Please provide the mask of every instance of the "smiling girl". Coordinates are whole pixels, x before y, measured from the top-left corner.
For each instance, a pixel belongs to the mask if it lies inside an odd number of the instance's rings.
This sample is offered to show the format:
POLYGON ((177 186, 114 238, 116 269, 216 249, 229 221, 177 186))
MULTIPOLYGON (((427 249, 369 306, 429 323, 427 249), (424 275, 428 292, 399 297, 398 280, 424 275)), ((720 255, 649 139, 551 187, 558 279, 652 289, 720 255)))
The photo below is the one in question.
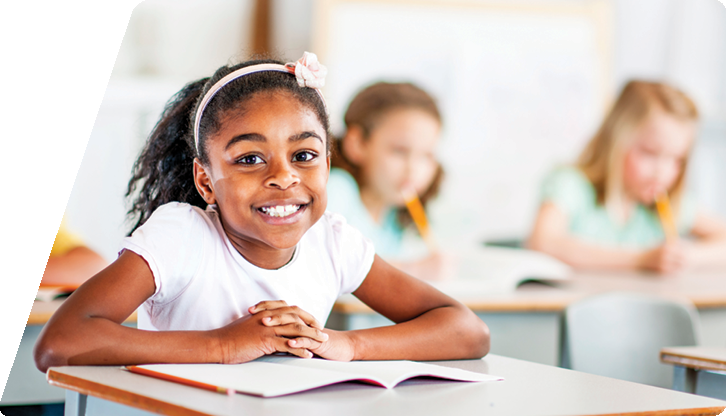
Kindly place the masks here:
POLYGON ((694 104, 683 92, 664 84, 631 80, 625 87, 597 133, 581 155, 577 166, 558 169, 545 180, 542 203, 528 243, 530 247, 551 254, 577 267, 628 269, 646 269, 669 273, 689 266, 726 265, 726 223, 700 210, 684 191, 686 167, 696 134, 698 113, 694 104), (675 216, 676 227, 681 235, 690 239, 667 239, 655 208, 655 199, 660 193, 669 195, 675 216))
POLYGON ((44 329, 35 348, 36 365, 42 370, 59 365, 166 363, 238 363, 276 352, 338 360, 404 359, 432 360, 482 357, 489 351, 488 327, 462 304, 392 267, 375 255, 372 244, 336 214, 326 213, 330 142, 325 104, 320 90, 325 70, 310 53, 298 62, 284 65, 275 61, 253 61, 219 69, 212 77, 190 83, 170 101, 136 164, 128 193, 140 188, 130 213, 138 219, 132 235, 124 240, 118 259, 79 288, 53 316, 44 329), (322 328, 337 297, 350 292, 398 325, 359 331, 334 331, 322 328), (122 322, 138 308, 138 330, 122 326, 122 322))

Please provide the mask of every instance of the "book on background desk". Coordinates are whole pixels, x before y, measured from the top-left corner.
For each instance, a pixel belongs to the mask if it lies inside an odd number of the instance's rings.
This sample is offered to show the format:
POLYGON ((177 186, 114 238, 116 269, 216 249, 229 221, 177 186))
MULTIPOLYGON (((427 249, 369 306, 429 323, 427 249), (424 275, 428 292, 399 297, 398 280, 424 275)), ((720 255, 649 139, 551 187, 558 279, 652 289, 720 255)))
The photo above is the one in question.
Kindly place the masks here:
POLYGON ((479 293, 503 293, 512 292, 523 283, 532 281, 549 284, 555 284, 567 282, 571 278, 572 272, 571 267, 553 257, 540 252, 518 248, 494 247, 477 247, 457 253, 458 261, 456 278, 432 283, 436 288, 449 295, 457 298, 474 292, 479 293))
POLYGON ((63 298, 68 296, 78 287, 72 286, 62 286, 40 285, 40 286, 36 294, 35 300, 38 301, 49 302, 53 300, 63 298))
POLYGON ((340 362, 321 359, 304 359, 287 356, 266 356, 253 361, 241 364, 160 364, 128 366, 129 371, 140 374, 216 391, 229 393, 238 392, 261 397, 275 397, 304 391, 320 387, 348 381, 359 381, 391 389, 403 381, 417 377, 431 377, 448 380, 475 382, 504 380, 499 377, 453 368, 411 361, 368 361, 340 362))

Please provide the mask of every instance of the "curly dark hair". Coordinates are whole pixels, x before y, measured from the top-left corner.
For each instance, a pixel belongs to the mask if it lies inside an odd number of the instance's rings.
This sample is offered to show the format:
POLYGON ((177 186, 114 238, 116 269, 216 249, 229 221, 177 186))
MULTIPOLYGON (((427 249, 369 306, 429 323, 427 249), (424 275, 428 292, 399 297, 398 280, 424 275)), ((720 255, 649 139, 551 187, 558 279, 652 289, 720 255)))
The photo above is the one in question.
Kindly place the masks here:
POLYGON ((298 86, 294 75, 275 71, 264 71, 248 74, 229 83, 216 93, 204 110, 199 129, 199 152, 195 146, 193 134, 194 117, 198 106, 205 93, 218 81, 235 70, 252 65, 267 63, 284 64, 278 60, 262 59, 219 68, 212 76, 189 83, 170 99, 134 165, 126 194, 128 200, 133 199, 126 219, 133 224, 129 234, 142 225, 158 207, 171 201, 184 202, 204 209, 207 205, 195 188, 193 174, 193 162, 196 157, 204 166, 209 164, 206 146, 207 139, 217 132, 226 112, 242 106, 257 93, 271 91, 284 91, 289 93, 303 105, 312 109, 326 132, 327 150, 331 149, 332 136, 329 131, 329 121, 324 102, 314 89, 298 86))

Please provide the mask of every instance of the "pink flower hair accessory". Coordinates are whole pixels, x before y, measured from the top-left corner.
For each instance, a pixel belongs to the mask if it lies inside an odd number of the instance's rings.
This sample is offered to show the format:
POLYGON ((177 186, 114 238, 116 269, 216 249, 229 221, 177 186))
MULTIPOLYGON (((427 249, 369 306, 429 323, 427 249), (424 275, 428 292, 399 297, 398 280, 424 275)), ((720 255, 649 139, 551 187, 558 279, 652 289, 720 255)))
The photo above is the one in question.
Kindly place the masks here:
POLYGON ((202 98, 195 113, 193 133, 196 148, 199 153, 199 132, 202 116, 207 106, 218 91, 231 82, 246 75, 259 72, 266 71, 284 72, 295 76, 299 87, 308 87, 314 89, 319 96, 327 114, 327 107, 324 97, 320 88, 324 86, 324 80, 327 73, 327 68, 318 62, 317 57, 314 53, 305 52, 302 58, 293 63, 286 63, 285 65, 270 63, 252 65, 240 68, 227 75, 215 83, 206 93, 202 98))
POLYGON ((324 86, 327 73, 327 68, 318 61, 317 55, 306 51, 300 59, 293 63, 287 63, 285 66, 293 70, 299 86, 302 87, 307 87, 316 89, 320 89, 324 86))

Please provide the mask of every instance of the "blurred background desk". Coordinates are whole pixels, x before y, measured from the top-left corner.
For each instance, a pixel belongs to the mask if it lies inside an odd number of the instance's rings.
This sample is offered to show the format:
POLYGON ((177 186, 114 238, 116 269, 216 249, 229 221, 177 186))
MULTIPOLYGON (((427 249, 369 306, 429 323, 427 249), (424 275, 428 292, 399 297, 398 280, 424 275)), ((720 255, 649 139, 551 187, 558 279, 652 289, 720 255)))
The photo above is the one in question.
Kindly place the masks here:
MULTIPOLYGON (((559 360, 562 312, 570 303, 590 295, 609 292, 637 292, 668 297, 689 299, 697 307, 702 328, 701 346, 726 347, 726 271, 692 271, 673 276, 661 276, 653 274, 618 272, 588 272, 580 271, 575 274, 570 282, 553 286, 537 283, 525 283, 516 290, 508 293, 488 293, 477 291, 477 284, 473 280, 469 291, 463 284, 452 295, 470 308, 489 326, 492 339, 492 353, 550 365, 557 365, 559 360)), ((337 329, 358 329, 391 324, 388 320, 373 311, 352 295, 338 299, 327 325, 337 329)))
POLYGON ((677 347, 673 348, 664 348, 661 352, 661 359, 662 363, 674 364, 674 381, 673 388, 677 390, 726 400, 726 347, 717 348, 711 347, 677 347))
MULTIPOLYGON (((49 302, 35 301, 32 308, 12 367, 1 399, 0 405, 32 405, 64 402, 65 398, 64 390, 48 384, 43 373, 36 368, 33 357, 33 347, 43 327, 53 314, 62 304, 64 300, 54 300, 49 302)), ((135 327, 136 321, 135 312, 124 324, 135 327)))

